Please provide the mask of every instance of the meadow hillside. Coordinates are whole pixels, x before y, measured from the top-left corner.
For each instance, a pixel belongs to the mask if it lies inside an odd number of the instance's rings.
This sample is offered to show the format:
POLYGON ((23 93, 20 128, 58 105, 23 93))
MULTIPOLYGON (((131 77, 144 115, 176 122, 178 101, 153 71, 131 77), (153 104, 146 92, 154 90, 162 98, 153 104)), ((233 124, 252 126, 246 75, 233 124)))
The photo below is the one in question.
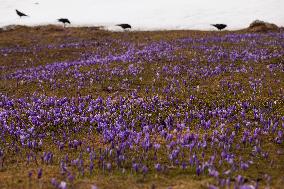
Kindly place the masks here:
POLYGON ((283 188, 284 179, 284 32, 251 33, 244 31, 193 31, 107 32, 94 27, 66 28, 55 26, 28 27, 18 26, 0 33, 0 188, 62 188, 149 188, 153 189, 166 188, 266 188, 283 188))

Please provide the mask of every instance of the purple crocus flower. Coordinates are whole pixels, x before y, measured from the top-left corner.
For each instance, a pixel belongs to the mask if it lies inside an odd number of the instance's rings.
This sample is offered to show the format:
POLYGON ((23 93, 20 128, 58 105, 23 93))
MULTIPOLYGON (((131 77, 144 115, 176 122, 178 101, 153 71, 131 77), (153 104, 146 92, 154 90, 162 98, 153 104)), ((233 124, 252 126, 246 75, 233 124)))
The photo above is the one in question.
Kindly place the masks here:
POLYGON ((155 168, 159 173, 162 169, 162 168, 160 164, 158 163, 156 165, 155 163, 155 168))
POLYGON ((38 172, 37 177, 39 179, 42 177, 43 171, 41 167, 39 170, 38 168, 38 172))
POLYGON ((247 185, 242 185, 238 188, 241 189, 256 189, 256 187, 255 186, 246 184, 247 185))
POLYGON ((60 189, 67 189, 67 183, 65 181, 61 181, 58 187, 60 189))
POLYGON ((55 178, 52 178, 51 180, 51 184, 56 188, 57 188, 59 184, 55 178))
POLYGON ((92 186, 91 184, 91 189, 98 189, 98 188, 94 183, 92 186))

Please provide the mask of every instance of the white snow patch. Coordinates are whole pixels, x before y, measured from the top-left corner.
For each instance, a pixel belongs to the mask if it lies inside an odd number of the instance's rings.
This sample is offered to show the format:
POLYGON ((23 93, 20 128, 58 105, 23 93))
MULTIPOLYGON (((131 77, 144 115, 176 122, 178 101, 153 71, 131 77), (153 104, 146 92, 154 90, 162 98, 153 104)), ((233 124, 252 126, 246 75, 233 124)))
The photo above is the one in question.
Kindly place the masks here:
POLYGON ((72 22, 72 26, 104 26, 108 29, 113 30, 122 30, 115 24, 124 23, 128 23, 132 25, 134 30, 186 29, 215 30, 210 24, 219 23, 224 23, 228 25, 228 29, 238 29, 247 27, 252 21, 257 19, 274 23, 281 26, 284 25, 284 0, 0 0, 0 27, 13 24, 30 25, 34 25, 57 24, 57 19, 62 17, 67 18, 72 22), (29 15, 29 17, 19 18, 15 12, 15 8, 29 15))

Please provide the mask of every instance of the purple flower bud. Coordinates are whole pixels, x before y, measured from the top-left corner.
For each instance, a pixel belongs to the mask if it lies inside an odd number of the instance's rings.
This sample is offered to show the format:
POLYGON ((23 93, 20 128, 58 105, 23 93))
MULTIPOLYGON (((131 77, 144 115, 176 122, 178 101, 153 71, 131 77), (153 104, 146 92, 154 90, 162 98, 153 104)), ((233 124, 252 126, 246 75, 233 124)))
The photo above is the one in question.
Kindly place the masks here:
POLYGON ((196 174, 199 176, 201 172, 200 166, 197 166, 196 169, 196 174))
POLYGON ((69 172, 67 177, 70 183, 71 182, 72 183, 73 182, 75 178, 73 174, 70 173, 69 172))
POLYGON ((241 162, 241 169, 246 170, 250 167, 249 166, 247 163, 241 162))
POLYGON ((144 175, 147 174, 148 170, 147 166, 144 165, 142 168, 142 172, 144 175))
POLYGON ((29 171, 28 174, 29 179, 31 179, 33 172, 31 171, 29 171))
POLYGON ((159 173, 161 170, 161 166, 158 162, 156 165, 155 163, 155 168, 159 173))
POLYGON ((137 163, 133 163, 132 165, 132 169, 133 168, 135 172, 138 172, 138 164, 137 163))
POLYGON ((37 178, 40 179, 42 177, 43 171, 41 167, 38 171, 37 178))
POLYGON ((55 178, 52 178, 51 180, 51 184, 56 188, 57 188, 59 184, 55 178))

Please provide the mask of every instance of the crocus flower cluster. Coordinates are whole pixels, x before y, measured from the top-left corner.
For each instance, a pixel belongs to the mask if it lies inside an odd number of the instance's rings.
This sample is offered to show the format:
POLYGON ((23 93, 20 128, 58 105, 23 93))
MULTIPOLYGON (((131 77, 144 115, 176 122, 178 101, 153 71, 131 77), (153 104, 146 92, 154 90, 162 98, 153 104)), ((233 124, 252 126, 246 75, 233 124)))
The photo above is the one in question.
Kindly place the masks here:
MULTIPOLYGON (((261 178, 248 177, 247 173, 258 166, 261 161, 264 166, 276 167, 280 165, 273 163, 282 154, 284 141, 283 84, 284 33, 261 34, 231 34, 213 37, 176 39, 172 41, 157 41, 138 44, 119 40, 112 40, 103 42, 109 47, 121 44, 113 52, 97 54, 91 53, 82 55, 81 60, 51 63, 44 65, 18 69, 11 73, 3 74, 0 79, 4 81, 16 81, 20 85, 33 85, 36 89, 29 94, 21 96, 0 93, 0 169, 5 166, 4 156, 8 156, 29 166, 36 164, 42 165, 37 171, 37 179, 45 178, 44 167, 57 166, 60 178, 51 178, 51 185, 57 188, 67 188, 76 179, 102 173, 120 172, 121 174, 146 175, 154 172, 160 174, 169 173, 173 170, 179 170, 199 176, 207 176, 214 179, 209 188, 227 187, 246 188, 257 188, 260 180, 268 181, 269 175, 261 178), (95 94, 90 91, 86 95, 83 91, 93 87, 108 91, 108 94, 95 94), (76 93, 64 96, 60 95, 61 90, 68 90, 76 88, 76 93)), ((72 48, 91 47, 98 44, 93 41, 40 47, 36 49, 55 48, 72 48)), ((6 54, 28 50, 18 47, 14 49, 0 49, 0 53, 6 54)))

